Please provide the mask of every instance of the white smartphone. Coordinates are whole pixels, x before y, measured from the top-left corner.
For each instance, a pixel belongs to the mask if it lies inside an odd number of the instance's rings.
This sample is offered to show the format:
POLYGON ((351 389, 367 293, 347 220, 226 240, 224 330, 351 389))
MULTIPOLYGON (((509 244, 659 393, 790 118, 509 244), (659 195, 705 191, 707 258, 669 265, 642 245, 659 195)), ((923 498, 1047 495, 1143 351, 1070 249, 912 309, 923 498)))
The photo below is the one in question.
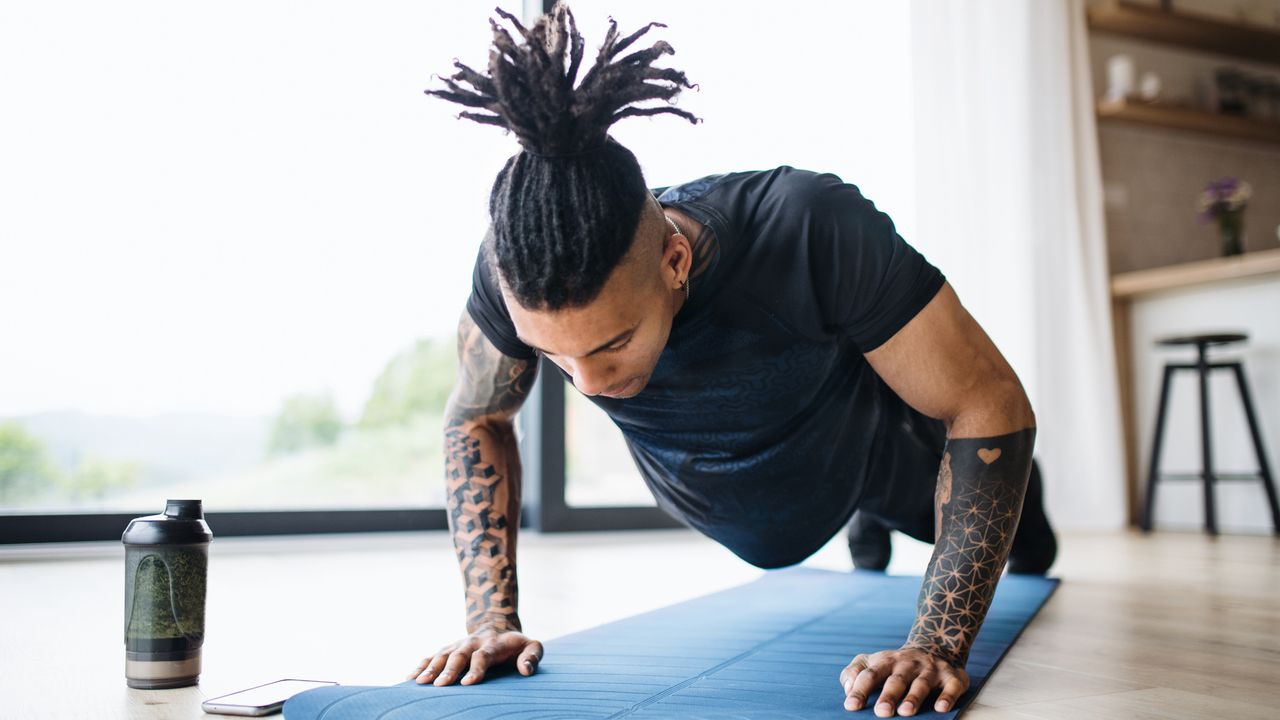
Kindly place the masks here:
POLYGON ((339 684, 335 682, 292 679, 282 679, 273 682, 207 700, 202 703, 202 709, 207 713, 247 716, 261 716, 280 712, 286 700, 297 694, 309 689, 339 684))

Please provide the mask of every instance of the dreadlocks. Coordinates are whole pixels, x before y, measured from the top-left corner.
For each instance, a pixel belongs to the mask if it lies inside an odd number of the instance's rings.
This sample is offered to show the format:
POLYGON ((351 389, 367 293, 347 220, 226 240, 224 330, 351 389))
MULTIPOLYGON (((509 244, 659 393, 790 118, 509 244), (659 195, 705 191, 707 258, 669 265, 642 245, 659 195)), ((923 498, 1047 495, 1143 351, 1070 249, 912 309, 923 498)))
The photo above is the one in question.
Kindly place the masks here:
POLYGON ((671 113, 699 123, 693 114, 670 106, 649 108, 627 107, 633 103, 653 99, 672 100, 684 87, 695 88, 681 71, 650 66, 661 55, 675 53, 666 41, 615 59, 652 27, 667 27, 655 21, 620 40, 613 18, 595 61, 576 89, 574 83, 583 58, 584 42, 569 8, 561 1, 527 30, 515 16, 496 7, 495 12, 512 23, 525 42, 518 44, 507 30, 490 18, 494 36, 486 76, 455 60, 456 74, 442 79, 449 89, 424 92, 485 112, 464 111, 457 117, 498 126, 515 133, 523 149, 508 160, 496 178, 489 196, 496 260, 501 276, 522 306, 539 311, 582 306, 594 299, 632 244, 648 192, 638 161, 631 152, 608 135, 609 127, 622 117, 671 113))

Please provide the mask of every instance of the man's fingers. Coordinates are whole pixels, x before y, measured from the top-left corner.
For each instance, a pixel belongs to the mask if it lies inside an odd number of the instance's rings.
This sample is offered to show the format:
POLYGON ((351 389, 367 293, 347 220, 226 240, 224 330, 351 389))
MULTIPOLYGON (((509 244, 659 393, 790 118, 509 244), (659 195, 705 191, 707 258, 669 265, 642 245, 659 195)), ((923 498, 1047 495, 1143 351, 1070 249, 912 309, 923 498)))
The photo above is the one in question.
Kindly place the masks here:
POLYGON ((485 648, 480 648, 472 653, 470 659, 470 668, 466 675, 461 679, 461 684, 466 685, 472 684, 480 681, 484 679, 485 673, 491 662, 493 657, 490 651, 485 648))
POLYGON ((443 670, 435 680, 433 684, 437 686, 443 686, 452 683, 455 678, 466 668, 469 657, 468 653, 461 650, 457 650, 449 655, 448 660, 443 670))
POLYGON ((512 632, 491 636, 472 636, 461 641, 444 647, 434 655, 424 659, 410 679, 415 679, 418 684, 433 683, 437 686, 446 686, 458 681, 464 685, 476 684, 483 681, 494 667, 511 661, 512 655, 519 652, 516 662, 519 671, 526 676, 534 673, 541 661, 544 651, 543 645, 520 634, 512 632))
POLYGON ((429 667, 431 663, 441 653, 437 653, 423 658, 417 665, 413 673, 409 676, 409 680, 419 676, 429 667))
POLYGON ((922 674, 912 682, 910 688, 897 709, 899 715, 910 716, 915 714, 932 691, 936 683, 935 679, 930 675, 922 674))
POLYGON ((851 689, 852 684, 857 675, 869 665, 868 655, 860 654, 853 658, 848 665, 843 668, 839 676, 839 681, 847 696, 851 689))
POLYGON ((418 675, 417 682, 423 684, 430 682, 436 677, 443 668, 448 657, 447 653, 441 652, 430 658, 425 670, 418 675))
POLYGON ((543 653, 543 648, 540 642, 533 641, 526 646, 517 659, 517 670, 524 675, 529 676, 535 673, 540 663, 543 653))
POLYGON ((875 708, 875 714, 879 717, 892 717, 896 710, 899 700, 907 690, 914 677, 915 671, 903 664, 898 666, 892 674, 885 680, 883 688, 875 708))
POLYGON ((943 683, 942 690, 934 705, 935 710, 939 712, 946 712, 954 707, 956 699, 968 688, 968 682, 967 678, 956 675, 949 675, 943 683))
POLYGON ((880 690, 874 709, 877 717, 909 716, 918 714, 936 688, 942 690, 932 708, 940 712, 950 711, 969 686, 969 677, 965 671, 939 658, 913 648, 858 655, 839 673, 839 680, 846 693, 844 706, 845 710, 860 710, 866 706, 870 697, 880 690))
POLYGON ((847 693, 845 708, 851 710, 858 710, 864 706, 869 695, 881 684, 883 674, 887 674, 887 670, 881 671, 876 665, 864 669, 854 678, 851 689, 847 693))

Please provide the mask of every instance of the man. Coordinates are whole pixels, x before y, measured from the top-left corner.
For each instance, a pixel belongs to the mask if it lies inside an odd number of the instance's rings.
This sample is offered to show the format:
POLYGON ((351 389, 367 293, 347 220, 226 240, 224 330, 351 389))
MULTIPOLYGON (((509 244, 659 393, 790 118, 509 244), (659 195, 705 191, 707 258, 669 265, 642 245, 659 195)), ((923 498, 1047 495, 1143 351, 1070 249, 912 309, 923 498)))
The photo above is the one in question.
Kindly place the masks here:
POLYGON ((799 563, 848 523, 855 565, 883 570, 890 527, 937 544, 921 589, 915 624, 902 647, 853 658, 839 678, 845 709, 861 709, 870 693, 882 687, 876 715, 914 714, 936 690, 935 709, 946 711, 969 685, 964 663, 1012 547, 1014 571, 1044 572, 1056 549, 1036 493, 1024 514, 1036 420, 1017 377, 938 271, 897 234, 889 217, 836 176, 792 168, 715 174, 670 188, 647 189, 634 156, 606 134, 609 125, 623 116, 666 112, 697 120, 681 109, 626 107, 636 99, 669 98, 689 83, 682 73, 648 65, 671 48, 665 42, 617 59, 650 25, 620 40, 612 23, 595 65, 573 89, 584 44, 562 3, 528 30, 506 12, 526 42, 519 45, 496 24, 488 77, 463 66, 435 95, 493 113, 464 112, 464 117, 514 130, 524 147, 501 171, 489 196, 493 225, 475 264, 472 295, 459 322, 459 377, 446 412, 445 444, 450 521, 467 590, 469 636, 424 659, 411 677, 425 683, 481 682, 490 666, 513 661, 525 676, 536 671, 543 645, 523 634, 517 611, 515 528, 520 502, 520 468, 512 421, 544 356, 618 423, 644 479, 663 508, 760 568, 799 563))

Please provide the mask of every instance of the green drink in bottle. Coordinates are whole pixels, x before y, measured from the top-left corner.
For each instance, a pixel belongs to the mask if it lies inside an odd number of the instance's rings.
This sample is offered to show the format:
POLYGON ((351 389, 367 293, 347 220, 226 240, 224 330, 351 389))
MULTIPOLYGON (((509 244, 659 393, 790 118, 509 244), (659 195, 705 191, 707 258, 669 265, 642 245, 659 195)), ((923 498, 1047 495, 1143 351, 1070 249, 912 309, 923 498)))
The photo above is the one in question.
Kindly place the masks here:
POLYGON ((163 513, 131 519, 122 537, 126 552, 124 623, 126 654, 126 679, 129 687, 147 689, 175 688, 197 684, 201 670, 201 650, 204 637, 208 550, 212 535, 203 517, 201 499, 169 499, 163 513))

